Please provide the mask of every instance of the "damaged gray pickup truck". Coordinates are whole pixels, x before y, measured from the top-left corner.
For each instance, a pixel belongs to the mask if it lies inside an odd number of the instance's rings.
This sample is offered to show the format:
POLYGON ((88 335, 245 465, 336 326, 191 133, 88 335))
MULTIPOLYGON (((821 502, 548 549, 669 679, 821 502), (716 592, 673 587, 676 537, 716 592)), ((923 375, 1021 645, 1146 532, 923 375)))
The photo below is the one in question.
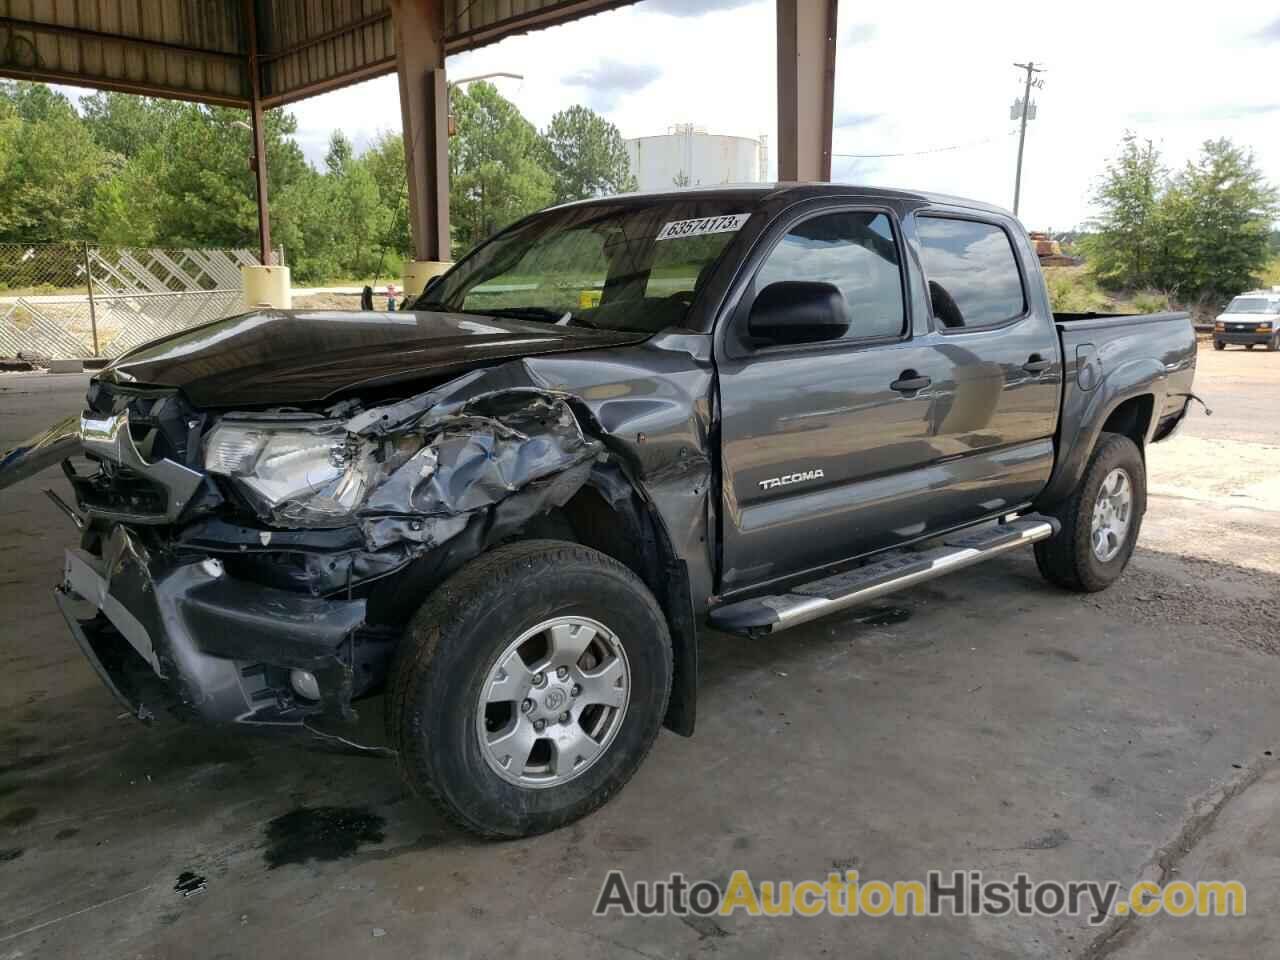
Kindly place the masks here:
POLYGON ((385 690, 387 734, 409 786, 467 828, 492 837, 547 831, 588 813, 620 789, 643 760, 662 725, 692 733, 702 625, 769 643, 780 631, 1026 545, 1052 583, 1082 592, 1106 588, 1128 564, 1146 505, 1144 450, 1179 426, 1191 397, 1196 345, 1188 316, 1054 316, 1028 235, 1007 212, 949 197, 828 185, 783 185, 632 196, 566 205, 527 217, 482 244, 399 313, 253 311, 159 340, 119 358, 92 381, 84 412, 5 456, 0 481, 11 482, 60 461, 74 496, 60 503, 82 532, 55 593, 74 635, 106 685, 143 720, 174 714, 216 723, 299 730, 352 718, 357 700, 385 690))

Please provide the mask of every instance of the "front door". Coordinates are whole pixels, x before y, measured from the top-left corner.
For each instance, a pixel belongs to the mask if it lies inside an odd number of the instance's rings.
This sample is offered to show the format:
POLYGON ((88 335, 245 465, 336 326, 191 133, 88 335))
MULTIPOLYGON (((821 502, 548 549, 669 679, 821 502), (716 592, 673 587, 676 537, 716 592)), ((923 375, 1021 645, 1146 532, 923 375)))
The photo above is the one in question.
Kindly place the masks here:
POLYGON ((918 508, 917 495, 929 493, 928 464, 936 458, 931 436, 932 382, 946 377, 946 356, 912 337, 901 232, 895 216, 887 209, 828 208, 797 217, 773 230, 773 242, 734 310, 717 361, 721 405, 723 544, 721 592, 727 594, 920 536, 930 521, 918 508), (769 284, 784 281, 826 281, 838 287, 846 300, 851 328, 840 340, 792 346, 753 343, 744 326, 755 296, 769 284))

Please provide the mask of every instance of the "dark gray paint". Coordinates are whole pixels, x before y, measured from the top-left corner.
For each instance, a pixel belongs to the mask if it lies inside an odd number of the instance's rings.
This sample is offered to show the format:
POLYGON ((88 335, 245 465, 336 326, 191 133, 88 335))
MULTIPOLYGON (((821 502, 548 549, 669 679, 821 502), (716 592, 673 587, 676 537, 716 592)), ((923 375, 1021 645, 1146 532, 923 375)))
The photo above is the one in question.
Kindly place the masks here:
MULTIPOLYGON (((1029 506, 1050 506, 1074 489, 1098 433, 1116 406, 1139 395, 1153 398, 1148 440, 1164 436, 1184 413, 1195 365, 1195 338, 1186 314, 1055 323, 1033 250, 1021 226, 1003 211, 950 198, 833 186, 738 188, 731 192, 754 214, 732 242, 689 310, 688 327, 650 337, 435 314, 253 314, 153 344, 117 362, 103 377, 125 387, 165 387, 212 408, 329 403, 338 395, 364 402, 340 406, 354 425, 369 412, 425 413, 434 395, 527 392, 568 402, 586 435, 597 440, 657 518, 686 595, 699 616, 726 597, 815 576, 833 565, 1029 506), (798 218, 851 205, 891 212, 904 252, 908 331, 900 341, 757 349, 739 334, 753 294, 752 274, 777 237, 798 218), (991 330, 943 331, 931 314, 912 221, 922 211, 986 219, 1008 230, 1020 261, 1029 306, 1026 315, 991 330), (758 481, 816 468, 823 479, 765 491, 758 481), (930 380, 915 392, 890 387, 909 372, 930 380), (1037 357, 1050 362, 1030 372, 1024 365, 1037 357)), ((0 485, 8 485, 43 448, 36 444, 4 459, 0 485)), ((524 492, 483 509, 501 512, 524 492)))
MULTIPOLYGON (((756 292, 752 272, 778 240, 799 221, 851 202, 808 203, 774 223, 740 276, 727 304, 727 321, 718 332, 723 479, 723 594, 728 595, 1024 507, 1041 491, 1053 467, 1053 442, 1062 387, 1061 351, 1043 290, 1027 290, 1028 311, 1013 321, 987 330, 946 330, 935 321, 922 294, 911 295, 909 332, 902 340, 862 344, 830 343, 787 349, 752 349, 743 338, 743 321, 756 292), (823 479, 764 491, 760 481, 814 468, 823 470, 823 479), (896 392, 890 385, 908 376, 929 378, 929 385, 915 393, 896 392), (1027 372, 1022 366, 1035 357, 1050 362, 1043 371, 1027 372)), ((891 213, 900 225, 908 292, 925 288, 912 222, 916 210, 971 217, 966 208, 885 197, 859 202, 891 213)), ((1007 229, 1027 277, 1038 278, 1034 257, 1019 226, 1008 217, 985 211, 978 215, 1007 229)))
POLYGON ((122 386, 134 383, 180 387, 191 404, 201 409, 315 403, 357 390, 398 389, 416 392, 411 385, 427 379, 455 376, 481 365, 523 356, 640 342, 646 334, 560 326, 506 318, 427 312, 370 312, 264 310, 219 320, 145 344, 113 362, 99 378, 122 386))

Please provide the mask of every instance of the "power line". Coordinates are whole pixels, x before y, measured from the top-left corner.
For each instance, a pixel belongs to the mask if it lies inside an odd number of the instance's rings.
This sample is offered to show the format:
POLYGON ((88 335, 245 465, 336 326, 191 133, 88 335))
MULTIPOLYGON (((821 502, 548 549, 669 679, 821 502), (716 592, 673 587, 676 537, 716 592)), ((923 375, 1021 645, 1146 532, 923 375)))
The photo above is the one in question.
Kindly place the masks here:
POLYGON ((833 153, 832 156, 838 158, 864 159, 887 158, 917 156, 966 149, 991 143, 1016 134, 1018 130, 1012 130, 1003 135, 989 137, 979 140, 915 151, 868 154, 833 153))

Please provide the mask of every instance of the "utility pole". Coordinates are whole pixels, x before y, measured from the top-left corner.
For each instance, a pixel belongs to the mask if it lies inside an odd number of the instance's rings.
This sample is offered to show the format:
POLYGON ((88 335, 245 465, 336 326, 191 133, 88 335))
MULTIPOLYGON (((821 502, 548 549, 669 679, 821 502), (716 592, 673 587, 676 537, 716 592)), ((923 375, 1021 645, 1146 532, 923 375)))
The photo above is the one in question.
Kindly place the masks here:
POLYGON ((1019 211, 1023 157, 1028 116, 1030 109, 1030 91, 1033 85, 1038 88, 1043 86, 1043 81, 1034 81, 1034 74, 1045 72, 1043 68, 1037 68, 1033 60, 1026 63, 1015 63, 1014 66, 1026 72, 1026 78, 1023 98, 1021 104, 1020 134, 1019 139, 1013 208, 1013 212, 1016 217, 1019 211))

